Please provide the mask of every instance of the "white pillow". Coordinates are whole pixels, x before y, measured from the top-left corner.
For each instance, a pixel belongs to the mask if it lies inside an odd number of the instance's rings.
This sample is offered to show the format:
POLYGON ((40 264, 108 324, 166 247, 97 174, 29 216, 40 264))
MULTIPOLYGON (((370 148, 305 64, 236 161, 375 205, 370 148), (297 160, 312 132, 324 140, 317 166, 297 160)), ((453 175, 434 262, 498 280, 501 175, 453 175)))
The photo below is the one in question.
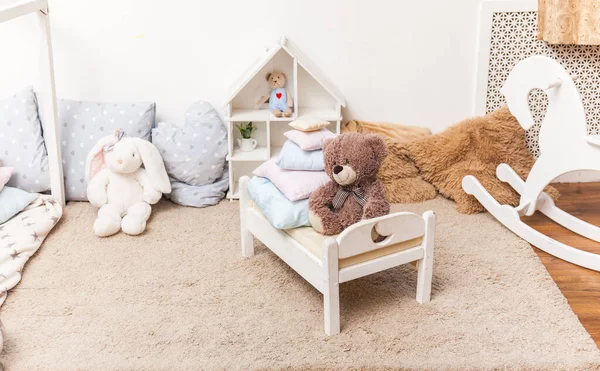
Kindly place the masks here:
POLYGON ((294 120, 288 124, 294 129, 305 132, 316 131, 321 129, 329 125, 331 122, 322 120, 315 119, 302 119, 298 120, 294 120))
POLYGON ((309 151, 322 149, 322 144, 323 140, 336 137, 336 135, 330 131, 326 129, 321 129, 317 131, 308 132, 304 132, 297 130, 291 130, 284 133, 284 136, 291 140, 299 146, 302 150, 309 151))
POLYGON ((295 201, 308 198, 310 194, 321 186, 327 183, 330 179, 328 175, 323 171, 294 171, 281 169, 276 163, 276 159, 272 158, 264 163, 254 170, 253 174, 262 177, 269 179, 290 201, 295 201))

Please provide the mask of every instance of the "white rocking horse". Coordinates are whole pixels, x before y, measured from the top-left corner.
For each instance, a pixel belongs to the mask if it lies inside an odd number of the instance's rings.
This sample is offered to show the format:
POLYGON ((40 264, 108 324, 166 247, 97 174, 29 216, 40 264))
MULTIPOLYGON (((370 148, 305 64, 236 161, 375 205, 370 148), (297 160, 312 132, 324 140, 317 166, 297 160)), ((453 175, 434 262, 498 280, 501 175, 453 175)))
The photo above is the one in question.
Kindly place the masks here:
POLYGON ((600 242, 600 228, 585 222, 556 207, 553 201, 543 190, 552 180, 565 173, 581 170, 591 170, 600 171, 600 136, 588 136, 584 109, 580 96, 572 78, 559 63, 545 56, 533 56, 522 61, 515 66, 501 90, 511 112, 525 130, 529 129, 534 123, 528 104, 528 96, 530 91, 535 88, 546 90, 549 102, 546 115, 542 123, 539 135, 540 155, 524 182, 508 164, 500 164, 497 168, 496 174, 501 181, 506 182, 521 195, 519 206, 500 205, 479 182, 476 178, 470 175, 463 178, 462 185, 465 192, 474 196, 490 213, 515 234, 544 251, 564 260, 600 272, 600 255, 580 250, 557 241, 533 229, 520 220, 521 215, 532 215, 537 209, 557 223, 585 237, 600 242))

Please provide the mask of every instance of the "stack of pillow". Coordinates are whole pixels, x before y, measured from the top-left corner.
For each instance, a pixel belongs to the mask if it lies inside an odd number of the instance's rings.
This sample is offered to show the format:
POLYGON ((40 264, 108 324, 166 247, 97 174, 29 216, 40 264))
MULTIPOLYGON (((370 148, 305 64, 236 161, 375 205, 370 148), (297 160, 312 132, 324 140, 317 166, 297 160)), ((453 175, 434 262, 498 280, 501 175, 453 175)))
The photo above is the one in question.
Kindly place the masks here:
POLYGON ((289 124, 295 129, 283 133, 287 140, 282 148, 278 158, 272 158, 261 165, 252 173, 256 176, 248 183, 248 191, 252 199, 271 224, 278 229, 289 229, 304 226, 310 226, 308 219, 308 199, 312 192, 329 181, 329 177, 324 171, 322 144, 325 139, 334 138, 335 134, 324 128, 330 123, 326 121, 304 121, 296 120, 289 124))

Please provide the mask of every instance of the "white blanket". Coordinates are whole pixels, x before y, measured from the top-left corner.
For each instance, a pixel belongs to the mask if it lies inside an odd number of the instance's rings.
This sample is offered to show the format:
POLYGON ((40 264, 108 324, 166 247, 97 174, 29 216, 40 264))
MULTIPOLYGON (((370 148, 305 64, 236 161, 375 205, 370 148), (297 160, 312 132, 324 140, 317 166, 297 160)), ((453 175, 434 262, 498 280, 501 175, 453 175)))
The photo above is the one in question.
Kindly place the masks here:
POLYGON ((41 195, 21 212, 5 223, 0 225, 0 307, 6 299, 8 290, 12 289, 20 281, 22 269, 28 260, 38 249, 46 237, 62 216, 62 206, 50 196, 41 195))

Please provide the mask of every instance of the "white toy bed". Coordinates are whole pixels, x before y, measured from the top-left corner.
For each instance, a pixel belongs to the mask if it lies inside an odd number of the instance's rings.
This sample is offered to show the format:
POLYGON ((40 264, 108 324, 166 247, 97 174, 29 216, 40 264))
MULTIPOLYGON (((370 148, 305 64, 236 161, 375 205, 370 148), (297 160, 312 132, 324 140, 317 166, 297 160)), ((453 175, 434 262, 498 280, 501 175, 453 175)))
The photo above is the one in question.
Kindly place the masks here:
POLYGON ((275 229, 254 205, 247 190, 248 176, 240 177, 240 210, 242 255, 247 258, 254 255, 253 236, 259 240, 324 295, 324 323, 326 335, 334 335, 340 333, 339 296, 339 284, 411 262, 417 262, 418 278, 416 298, 419 303, 425 303, 430 300, 432 276, 435 224, 435 214, 431 211, 427 211, 421 216, 408 212, 399 212, 376 218, 362 221, 351 226, 337 236, 322 236, 310 227, 283 230, 275 229), (386 238, 382 241, 374 243, 372 236, 374 231, 386 238))

